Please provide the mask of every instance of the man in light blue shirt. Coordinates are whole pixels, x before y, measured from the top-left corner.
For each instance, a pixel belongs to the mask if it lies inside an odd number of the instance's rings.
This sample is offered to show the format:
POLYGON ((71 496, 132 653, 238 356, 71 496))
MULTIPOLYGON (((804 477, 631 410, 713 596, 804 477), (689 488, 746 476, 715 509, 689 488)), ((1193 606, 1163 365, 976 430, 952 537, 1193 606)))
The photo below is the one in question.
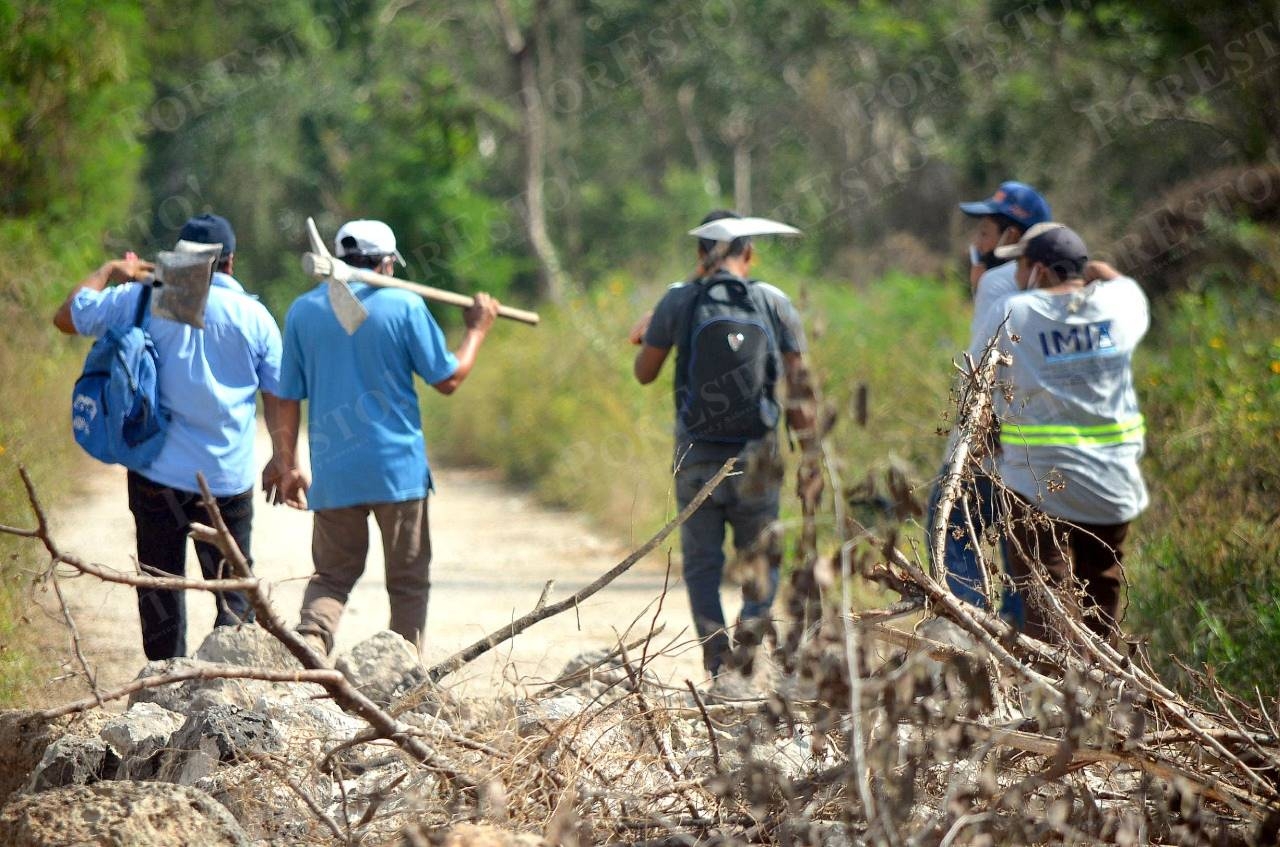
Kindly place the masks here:
MULTIPOLYGON (((171 418, 159 456, 148 466, 128 468, 129 504, 135 519, 139 563, 151 571, 179 576, 184 575, 188 527, 192 522, 211 523, 198 492, 197 473, 204 474, 222 514, 246 558, 250 556, 254 474, 253 444, 256 424, 256 396, 261 391, 269 427, 276 414, 281 347, 279 328, 265 307, 233 278, 235 235, 228 221, 209 213, 187 221, 180 234, 179 249, 185 244, 222 244, 205 309, 203 330, 155 315, 148 330, 157 350, 160 405, 171 418)), ((53 321, 63 333, 99 337, 112 327, 131 326, 144 285, 134 283, 151 265, 132 258, 108 262, 71 290, 53 321)), ((144 650, 150 660, 186 655, 184 593, 140 588, 138 593, 144 650)), ((218 593, 215 627, 253 620, 252 610, 242 593, 218 593)), ((230 576, 216 547, 197 542, 197 555, 206 579, 230 576)))
MULTIPOLYGON (((348 596, 364 570, 369 540, 368 516, 372 513, 381 531, 391 612, 390 628, 417 647, 425 630, 431 550, 426 498, 432 487, 414 382, 415 374, 443 394, 450 395, 467 376, 496 315, 498 302, 482 293, 465 313, 466 334, 456 353, 448 351, 443 333, 419 296, 401 290, 353 284, 352 291, 368 311, 368 319, 350 336, 336 320, 324 282, 294 301, 287 315, 281 381, 281 445, 263 474, 263 484, 273 502, 314 510, 312 549, 315 571, 305 591, 299 630, 316 649, 329 653, 348 596), (312 481, 296 467, 295 451, 302 399, 308 400, 308 430, 312 481)), ((392 230, 377 220, 349 221, 337 233, 334 252, 349 264, 391 275, 399 255, 392 230)))

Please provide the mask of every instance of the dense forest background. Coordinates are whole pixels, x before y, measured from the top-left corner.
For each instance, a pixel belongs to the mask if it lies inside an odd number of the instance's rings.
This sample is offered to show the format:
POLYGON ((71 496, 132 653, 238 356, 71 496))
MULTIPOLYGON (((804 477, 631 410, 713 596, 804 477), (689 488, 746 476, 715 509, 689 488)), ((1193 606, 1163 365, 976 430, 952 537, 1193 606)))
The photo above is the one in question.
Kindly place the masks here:
MULTIPOLYGON (((47 329, 47 315, 73 281, 111 255, 167 248, 188 215, 212 209, 231 219, 239 236, 237 275, 282 318, 289 301, 309 284, 297 265, 308 214, 329 234, 347 217, 381 217, 398 232, 410 279, 542 307, 548 322, 534 334, 504 333, 468 398, 432 418, 439 450, 499 466, 561 503, 590 509, 604 523, 631 530, 663 511, 666 399, 628 385, 624 326, 688 265, 686 230, 713 206, 781 218, 805 230, 805 239, 762 249, 762 271, 801 299, 815 336, 815 356, 834 402, 845 404, 855 382, 872 386, 873 427, 837 431, 851 479, 898 459, 926 480, 940 458, 950 361, 967 328, 963 258, 968 226, 954 206, 1014 177, 1041 187, 1062 219, 1144 283, 1159 314, 1141 375, 1151 432, 1149 470, 1156 498, 1133 558, 1131 626, 1167 656, 1210 662, 1238 685, 1280 681, 1280 455, 1280 336, 1276 332, 1280 199, 1280 3, 1116 0, 862 0, 708 0, 692 3, 663 0, 279 0, 275 2, 124 0, 0 0, 0 294, 3 457, 67 477, 68 441, 56 422, 78 357, 47 329)), ((21 502, 6 465, 0 507, 21 502)))
MULTIPOLYGON (((1274 159, 1280 116, 1280 10, 1276 4, 1107 0, 880 2, 481 0, 443 4, 397 0, 283 0, 279 2, 7 2, 1 4, 4 110, 0 117, 0 232, 12 252, 89 260, 109 251, 166 246, 189 211, 213 207, 229 217, 240 232, 241 273, 279 308, 297 289, 296 253, 307 213, 331 227, 350 214, 378 215, 400 232, 414 277, 465 287, 563 299, 566 291, 591 289, 616 267, 651 273, 683 245, 678 235, 712 205, 792 220, 809 234, 787 259, 805 273, 870 281, 892 263, 929 271, 952 259, 964 231, 953 204, 1015 176, 1043 188, 1059 216, 1108 246, 1134 230, 1167 192, 1200 176, 1274 159)), ((1271 186, 1236 186, 1256 198, 1271 186)))

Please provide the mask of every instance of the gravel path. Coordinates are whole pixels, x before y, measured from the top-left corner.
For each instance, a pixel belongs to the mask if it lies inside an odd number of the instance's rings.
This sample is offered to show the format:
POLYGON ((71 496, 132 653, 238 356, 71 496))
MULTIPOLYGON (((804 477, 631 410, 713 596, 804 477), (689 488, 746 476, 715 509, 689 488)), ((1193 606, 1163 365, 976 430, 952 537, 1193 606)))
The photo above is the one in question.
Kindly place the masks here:
MULTIPOLYGON (((424 661, 436 662, 532 609, 547 580, 556 580, 549 602, 564 598, 588 583, 626 556, 625 547, 594 534, 579 516, 542 507, 486 470, 442 469, 436 472, 437 493, 430 498, 434 557, 424 661)), ((618 633, 632 627, 628 641, 647 633, 663 590, 666 550, 676 539, 573 611, 545 620, 444 681, 466 695, 495 691, 506 683, 529 685, 554 677, 565 661, 582 651, 615 645, 618 633)), ((134 525, 126 503, 124 470, 95 464, 83 480, 82 493, 53 514, 57 540, 65 550, 117 568, 132 568, 134 525)), ((100 685, 107 687, 131 680, 143 663, 133 589, 79 577, 62 581, 89 659, 97 669, 100 685)), ((253 542, 256 572, 272 583, 273 598, 286 619, 295 623, 305 582, 310 573, 310 514, 267 505, 259 494, 254 523, 253 542)), ((684 680, 705 681, 696 645, 692 643, 689 607, 677 569, 656 621, 665 628, 654 644, 678 643, 650 665, 660 677, 682 686, 684 680)), ((336 639, 340 650, 386 627, 388 611, 380 547, 374 526, 367 570, 352 596, 336 639)), ((188 596, 188 647, 193 653, 213 621, 212 598, 188 596)), ((260 431, 257 448, 260 461, 269 454, 269 443, 260 431)), ((199 575, 193 551, 188 554, 188 575, 199 575)), ((726 612, 737 615, 726 591, 726 612)))

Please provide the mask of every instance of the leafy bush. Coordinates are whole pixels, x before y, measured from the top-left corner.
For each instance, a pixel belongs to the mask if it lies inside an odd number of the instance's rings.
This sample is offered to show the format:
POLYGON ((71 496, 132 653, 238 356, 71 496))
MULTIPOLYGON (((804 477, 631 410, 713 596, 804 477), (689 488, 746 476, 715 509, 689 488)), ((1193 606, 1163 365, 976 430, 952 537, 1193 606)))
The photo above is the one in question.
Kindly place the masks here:
POLYGON ((1280 337, 1277 333, 1280 301, 1260 288, 1240 287, 1179 295, 1156 311, 1153 335, 1140 357, 1139 388, 1148 422, 1148 451, 1144 469, 1152 494, 1152 507, 1141 519, 1129 573, 1131 582, 1128 629, 1151 637, 1153 658, 1168 670, 1174 656, 1193 667, 1208 663, 1227 684, 1247 690, 1256 684, 1272 692, 1280 681, 1280 482, 1280 337))
MULTIPOLYGON (((6 386, 4 412, 0 417, 0 523, 28 527, 35 524, 18 472, 18 465, 24 465, 37 484, 46 508, 69 490, 80 458, 71 445, 68 421, 70 389, 82 359, 84 345, 69 345, 50 328, 39 327, 30 313, 0 304, 0 315, 7 330, 0 342, 0 385, 6 386)), ((30 596, 32 578, 48 563, 40 548, 29 540, 0 535, 0 708, 31 700, 29 687, 40 680, 44 666, 35 648, 42 634, 32 611, 30 596)))
MULTIPOLYGON (((1186 293, 1156 307, 1153 332, 1137 356, 1140 399, 1150 423, 1145 471, 1152 493, 1152 508, 1136 522, 1129 563, 1130 595, 1127 630, 1151 640, 1151 654, 1166 672, 1175 657, 1193 666, 1209 662, 1224 681, 1239 688, 1280 683, 1280 443, 1275 410, 1280 409, 1280 305, 1263 288, 1186 293)), ((671 361, 658 385, 642 388, 631 377, 632 348, 623 341, 627 327, 658 295, 657 291, 636 292, 620 276, 560 309, 548 311, 536 332, 504 325, 494 333, 466 387, 452 400, 426 399, 428 439, 440 457, 497 466, 554 504, 583 510, 611 530, 642 539, 670 514, 671 361)), ((791 286, 786 275, 766 273, 791 292, 806 318, 815 370, 841 418, 832 439, 847 486, 896 457, 923 485, 936 471, 944 448, 952 354, 966 338, 969 309, 961 285, 893 274, 863 290, 830 282, 791 286), (850 409, 860 383, 868 388, 868 426, 858 426, 850 409)))

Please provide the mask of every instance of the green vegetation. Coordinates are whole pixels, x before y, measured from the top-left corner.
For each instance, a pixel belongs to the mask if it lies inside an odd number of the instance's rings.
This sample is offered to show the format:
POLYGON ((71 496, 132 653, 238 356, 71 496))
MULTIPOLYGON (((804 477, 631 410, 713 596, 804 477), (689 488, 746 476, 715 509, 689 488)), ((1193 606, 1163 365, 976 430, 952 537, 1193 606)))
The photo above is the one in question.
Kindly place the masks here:
MULTIPOLYGON (((661 525, 671 510, 672 357, 658 383, 644 388, 634 381, 630 370, 635 350, 624 341, 631 322, 657 300, 662 290, 646 287, 642 296, 615 277, 606 290, 574 300, 544 316, 544 324, 533 332, 503 326, 491 336, 480 365, 457 396, 444 403, 430 396, 423 405, 433 451, 450 459, 500 467, 514 480, 532 484, 549 502, 586 511, 610 529, 641 540, 661 525)), ((897 275, 859 293, 833 283, 809 284, 802 291, 781 277, 777 281, 799 299, 810 329, 814 365, 841 419, 834 440, 852 478, 896 455, 931 474, 945 442, 936 433, 943 426, 949 376, 946 363, 968 329, 962 286, 897 275), (870 399, 868 427, 856 427, 850 408, 858 384, 866 385, 870 399)))
MULTIPOLYGON (((18 473, 19 464, 24 465, 34 480, 46 506, 71 492, 76 469, 84 460, 70 440, 65 421, 69 419, 70 387, 78 372, 85 345, 64 342, 51 327, 46 331, 30 328, 13 308, 0 302, 0 323, 12 328, 0 342, 0 385, 4 385, 4 411, 0 418, 0 523, 30 528, 36 524, 18 473)), ((51 676, 36 648, 42 637, 43 613, 32 604, 31 588, 48 563, 42 547, 30 540, 0 535, 0 709, 30 702, 30 689, 51 676)))
POLYGON ((1280 315, 1280 299, 1255 289, 1212 289, 1206 292, 1181 294, 1157 313, 1157 331, 1145 358, 1140 385, 1150 433, 1145 469, 1154 505, 1141 520, 1131 570, 1129 630, 1151 638, 1153 658, 1167 665, 1170 653, 1191 667, 1212 666, 1221 680, 1236 689, 1274 691, 1280 683, 1280 501, 1280 315))
MULTIPOLYGON (((1219 2, 955 0, 836 3, 634 0, 387 3, 370 0, 284 0, 274 3, 140 0, 0 2, 0 234, 10 260, 0 269, 2 521, 24 515, 12 463, 21 461, 58 480, 73 450, 59 422, 77 356, 51 337, 46 317, 70 283, 108 256, 167 248, 185 217, 210 208, 230 217, 239 234, 237 273, 278 315, 308 282, 297 266, 305 216, 314 213, 327 234, 345 217, 383 217, 398 231, 409 277, 447 288, 490 291, 548 316, 537 332, 504 327, 462 395, 428 407, 438 455, 498 465, 554 502, 587 508, 613 530, 643 536, 669 511, 669 388, 634 385, 624 331, 689 261, 681 231, 714 205, 774 216, 804 228, 805 240, 769 250, 760 273, 797 296, 809 321, 815 365, 841 418, 834 439, 849 484, 893 459, 927 480, 943 448, 949 361, 965 335, 968 306, 952 269, 965 241, 954 203, 1014 176, 1044 188, 1057 214, 1142 280, 1157 301, 1155 329, 1141 360, 1153 503, 1133 542, 1131 629, 1153 636, 1153 654, 1208 662, 1239 687, 1280 678, 1276 536, 1276 278, 1280 192, 1276 0, 1223 9, 1219 2), (849 403, 861 383, 871 399, 868 426, 856 426, 849 403)), ((0 591, 4 662, 17 663, 21 602, 0 591)), ((31 569, 3 546, 5 586, 31 569)))
MULTIPOLYGON (((1153 330, 1137 357, 1140 398, 1150 423, 1146 469, 1153 505, 1135 525, 1128 566, 1131 583, 1127 629, 1149 640, 1154 661, 1176 677, 1176 659, 1195 667, 1209 663, 1223 681, 1243 691, 1256 684, 1268 691, 1280 683, 1280 458, 1280 335, 1280 302, 1259 279, 1256 287, 1188 292, 1155 307, 1153 330)), ((660 386, 640 387, 629 373, 634 350, 623 342, 629 323, 661 293, 648 287, 642 297, 614 278, 608 291, 568 303, 534 333, 504 327, 492 336, 480 366, 460 393, 446 403, 429 397, 424 404, 431 446, 437 455, 499 467, 553 503, 582 510, 613 530, 641 540, 670 516, 670 365, 660 386)), ((949 360, 967 333, 967 307, 959 282, 894 275, 862 290, 829 281, 799 287, 782 274, 775 279, 800 302, 811 331, 814 367, 842 419, 832 439, 847 484, 856 483, 895 456, 912 471, 922 500, 943 451, 948 409, 949 360), (858 384, 867 385, 870 399, 868 426, 857 426, 849 406, 858 384)))

